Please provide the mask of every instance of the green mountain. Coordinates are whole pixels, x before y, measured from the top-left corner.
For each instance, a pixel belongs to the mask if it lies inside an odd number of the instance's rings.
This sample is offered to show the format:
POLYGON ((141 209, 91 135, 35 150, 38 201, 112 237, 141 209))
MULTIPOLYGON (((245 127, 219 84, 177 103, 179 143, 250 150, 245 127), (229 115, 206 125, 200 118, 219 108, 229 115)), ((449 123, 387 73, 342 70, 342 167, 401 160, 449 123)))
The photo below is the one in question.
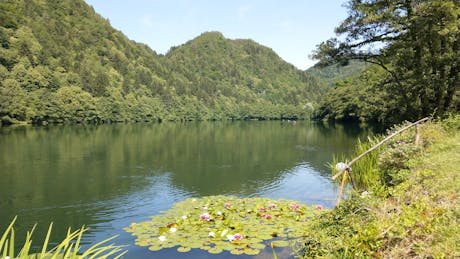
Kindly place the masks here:
POLYGON ((366 63, 362 62, 354 61, 350 61, 348 65, 344 66, 337 64, 326 66, 327 67, 313 66, 306 71, 311 74, 316 76, 326 84, 331 87, 332 87, 338 82, 360 74, 366 67, 366 63))
POLYGON ((205 33, 181 46, 173 48, 165 55, 158 55, 147 46, 130 40, 120 32, 111 27, 110 23, 99 15, 82 0, 45 1, 37 0, 1 0, 0 8, 0 119, 3 124, 26 122, 35 123, 141 121, 172 120, 188 120, 301 118, 309 116, 313 105, 324 92, 325 86, 315 76, 297 69, 284 61, 273 51, 250 40, 230 40, 215 32, 205 33))

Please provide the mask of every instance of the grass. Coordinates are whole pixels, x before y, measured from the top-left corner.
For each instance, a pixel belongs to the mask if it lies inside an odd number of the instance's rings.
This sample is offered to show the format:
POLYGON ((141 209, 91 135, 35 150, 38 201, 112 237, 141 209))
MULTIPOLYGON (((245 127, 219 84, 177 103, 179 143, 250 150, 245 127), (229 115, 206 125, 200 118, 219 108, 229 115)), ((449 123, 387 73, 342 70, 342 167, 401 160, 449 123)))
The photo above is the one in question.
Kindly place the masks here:
MULTIPOLYGON (((359 168, 355 166, 353 170, 354 174, 361 177, 361 189, 367 191, 350 193, 347 200, 334 209, 310 221, 307 227, 311 234, 296 245, 297 256, 308 258, 454 258, 460 258, 460 182, 458 178, 460 169, 460 115, 443 122, 430 122, 422 125, 422 144, 417 146, 413 145, 414 131, 405 133, 378 151, 367 161, 363 161, 359 168)), ((361 142, 360 147, 365 147, 361 142)))
POLYGON ((106 239, 92 246, 83 252, 80 252, 80 242, 84 233, 87 229, 83 227, 73 232, 69 229, 65 238, 58 244, 55 247, 48 249, 48 244, 52 229, 52 223, 49 227, 47 234, 43 243, 41 251, 37 253, 31 252, 33 234, 35 227, 30 231, 27 232, 26 238, 20 250, 16 254, 15 245, 17 241, 15 235, 14 226, 16 219, 15 217, 0 238, 0 258, 14 258, 23 259, 30 258, 39 259, 70 258, 120 258, 127 252, 122 250, 122 246, 105 244, 116 237, 106 239))

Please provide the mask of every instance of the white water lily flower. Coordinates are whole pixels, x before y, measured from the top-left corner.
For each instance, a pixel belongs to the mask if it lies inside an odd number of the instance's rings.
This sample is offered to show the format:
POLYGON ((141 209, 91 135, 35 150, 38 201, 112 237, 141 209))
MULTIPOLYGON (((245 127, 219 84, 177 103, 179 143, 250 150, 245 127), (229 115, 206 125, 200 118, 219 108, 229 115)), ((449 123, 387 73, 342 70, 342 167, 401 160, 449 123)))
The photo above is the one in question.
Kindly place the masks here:
POLYGON ((217 211, 217 213, 215 213, 219 216, 222 216, 222 212, 221 211, 217 211))
POLYGON ((182 217, 183 220, 186 220, 187 218, 186 214, 185 216, 184 214, 182 217))
POLYGON ((215 237, 215 233, 211 231, 211 232, 208 233, 208 236, 211 237, 215 237))
POLYGON ((204 210, 208 210, 208 207, 206 206, 203 207, 204 210))
POLYGON ((170 227, 170 232, 173 233, 177 231, 177 228, 172 227, 171 229, 170 227))
POLYGON ((222 231, 221 236, 221 237, 225 236, 228 232, 228 230, 226 229, 222 231))
POLYGON ((226 236, 228 241, 232 241, 236 239, 235 238, 234 235, 229 234, 229 235, 226 236))
POLYGON ((158 237, 159 241, 161 241, 162 242, 166 240, 166 237, 164 236, 160 236, 158 237))

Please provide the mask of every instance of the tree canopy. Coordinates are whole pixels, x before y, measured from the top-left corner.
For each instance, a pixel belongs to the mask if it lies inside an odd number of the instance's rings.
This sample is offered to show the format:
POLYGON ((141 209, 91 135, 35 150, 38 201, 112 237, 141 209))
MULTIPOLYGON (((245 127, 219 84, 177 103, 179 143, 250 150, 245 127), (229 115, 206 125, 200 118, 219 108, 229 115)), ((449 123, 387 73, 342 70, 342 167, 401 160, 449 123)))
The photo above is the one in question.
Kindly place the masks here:
MULTIPOLYGON (((374 76, 375 80, 362 82, 360 91, 367 94, 376 95, 379 100, 390 103, 380 109, 383 114, 378 117, 368 115, 369 119, 391 122, 396 122, 406 119, 412 120, 423 116, 434 115, 441 115, 448 111, 460 111, 460 105, 460 56, 459 52, 460 30, 460 0, 351 0, 346 4, 350 15, 336 28, 337 37, 320 44, 312 56, 320 60, 319 65, 329 65, 335 63, 346 64, 351 60, 358 60, 374 64, 382 70, 372 69, 372 73, 378 73, 379 76, 374 76), (373 89, 368 91, 362 88, 373 89)), ((322 108, 318 112, 320 118, 333 117, 327 110, 335 110, 332 96, 342 95, 345 87, 347 91, 357 90, 347 84, 336 87, 322 103, 322 108)), ((356 107, 352 117, 357 119, 356 112, 364 114, 367 112, 356 107)), ((356 106, 360 106, 359 99, 354 101, 356 106)), ((349 103, 349 99, 343 98, 343 102, 349 103)))
POLYGON ((124 121, 193 120, 302 118, 310 116, 311 108, 325 91, 321 81, 311 74, 299 70, 282 60, 274 51, 251 40, 231 40, 216 32, 205 33, 181 46, 172 48, 166 55, 159 55, 145 45, 130 40, 120 32, 111 27, 110 22, 100 16, 82 0, 47 1, 31 0, 1 0, 0 8, 0 121, 6 124, 21 122, 43 123, 82 122, 102 123, 124 121))

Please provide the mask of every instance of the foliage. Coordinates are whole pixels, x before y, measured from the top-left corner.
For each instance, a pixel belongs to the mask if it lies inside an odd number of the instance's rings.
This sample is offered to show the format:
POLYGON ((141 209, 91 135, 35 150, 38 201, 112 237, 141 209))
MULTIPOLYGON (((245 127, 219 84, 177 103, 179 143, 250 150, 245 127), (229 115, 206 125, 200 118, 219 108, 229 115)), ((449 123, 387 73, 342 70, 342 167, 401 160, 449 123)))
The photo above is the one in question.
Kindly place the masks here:
POLYGON ((319 45, 313 56, 319 59, 321 64, 326 65, 333 63, 346 64, 351 60, 359 60, 377 65, 385 72, 379 77, 358 82, 360 86, 353 86, 354 81, 333 91, 320 109, 319 118, 343 119, 338 114, 355 119, 381 121, 388 124, 425 117, 433 114, 442 115, 447 111, 460 111, 459 91, 460 79, 460 58, 459 54, 460 30, 460 2, 455 0, 404 1, 398 0, 385 1, 379 0, 362 1, 358 0, 350 0, 347 5, 350 15, 335 29, 341 40, 332 39, 319 45), (346 99, 344 106, 354 106, 351 112, 336 104, 333 96, 345 92, 356 92, 355 99, 346 99), (368 96, 378 96, 377 104, 383 108, 371 109, 361 105, 362 102, 372 105, 372 100, 368 96), (385 105, 389 98, 392 101, 385 105), (391 119, 385 121, 381 117, 391 119))
POLYGON ((314 119, 329 121, 357 121, 369 123, 377 123, 381 125, 390 125, 401 122, 403 118, 398 110, 397 102, 394 97, 384 90, 382 80, 385 76, 385 71, 377 66, 368 66, 361 74, 357 74, 341 81, 337 81, 334 88, 330 90, 320 102, 313 116, 314 119))
POLYGON ((388 182, 382 181, 378 184, 368 187, 367 191, 360 193, 351 193, 348 199, 333 210, 326 212, 319 217, 309 221, 306 227, 311 234, 296 245, 298 255, 307 258, 325 257, 340 258, 455 258, 460 252, 458 244, 460 240, 458 218, 460 211, 458 207, 460 186, 457 177, 460 164, 459 146, 460 136, 455 129, 460 125, 458 118, 450 117, 447 122, 454 130, 445 131, 445 122, 439 123, 430 122, 422 125, 421 133, 422 143, 415 151, 401 156, 401 145, 404 146, 403 152, 407 152, 406 147, 413 138, 413 132, 407 132, 378 152, 378 165, 383 176, 391 172, 392 180, 388 182), (389 158, 396 158, 395 162, 389 158))
POLYGON ((52 224, 50 225, 40 253, 32 253, 32 238, 35 227, 29 232, 27 232, 27 236, 22 247, 19 252, 15 251, 16 244, 14 226, 16 219, 15 217, 0 238, 0 255, 4 258, 16 258, 20 259, 33 258, 39 259, 44 258, 121 258, 126 252, 122 252, 122 246, 108 245, 104 244, 116 237, 109 238, 98 243, 90 247, 84 252, 80 252, 80 243, 82 236, 87 229, 83 227, 80 229, 73 232, 69 229, 65 238, 53 248, 48 250, 48 244, 52 229, 52 224))
POLYGON ((145 45, 128 40, 122 33, 111 27, 109 22, 98 15, 83 0, 47 1, 6 0, 0 2, 0 123, 7 124, 23 122, 40 124, 53 123, 104 123, 126 121, 254 119, 308 118, 314 105, 324 91, 323 85, 315 76, 299 70, 282 60, 274 51, 251 40, 230 40, 215 32, 205 33, 181 46, 172 48, 165 56, 157 54, 145 45))
POLYGON ((330 65, 326 66, 322 66, 318 64, 308 69, 307 68, 307 72, 319 78, 326 84, 331 87, 332 87, 339 81, 345 80, 362 72, 368 66, 366 63, 357 61, 350 61, 350 63, 344 66, 337 64, 330 65))
POLYGON ((142 246, 149 246, 149 250, 155 251, 163 249, 177 247, 178 252, 187 252, 194 248, 202 249, 214 254, 228 251, 233 254, 242 254, 253 255, 258 254, 260 250, 266 247, 267 240, 277 239, 271 242, 271 246, 285 246, 290 245, 287 241, 308 235, 306 234, 304 226, 308 220, 319 214, 321 210, 301 205, 294 201, 284 200, 272 200, 265 198, 240 198, 224 196, 210 196, 198 199, 192 198, 177 203, 169 210, 163 214, 153 217, 151 221, 130 224, 132 225, 125 230, 137 236, 136 244, 142 246))

